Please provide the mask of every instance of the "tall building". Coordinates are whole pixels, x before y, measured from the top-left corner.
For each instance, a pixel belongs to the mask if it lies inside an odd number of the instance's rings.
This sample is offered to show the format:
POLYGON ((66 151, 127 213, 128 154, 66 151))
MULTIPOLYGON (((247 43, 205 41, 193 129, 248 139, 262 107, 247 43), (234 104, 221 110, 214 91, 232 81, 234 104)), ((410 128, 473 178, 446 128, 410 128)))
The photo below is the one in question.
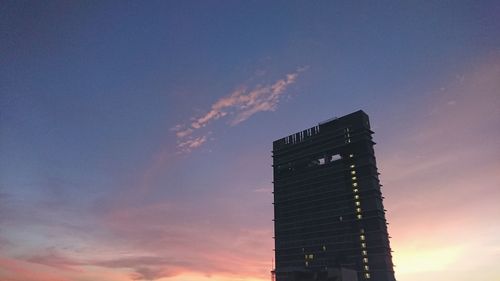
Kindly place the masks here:
POLYGON ((381 192, 373 146, 372 135, 368 115, 361 110, 348 115, 330 120, 273 142, 275 258, 275 276, 277 281, 322 280, 336 280, 331 273, 344 269, 357 272, 357 280, 384 281, 395 281, 391 252, 381 192))

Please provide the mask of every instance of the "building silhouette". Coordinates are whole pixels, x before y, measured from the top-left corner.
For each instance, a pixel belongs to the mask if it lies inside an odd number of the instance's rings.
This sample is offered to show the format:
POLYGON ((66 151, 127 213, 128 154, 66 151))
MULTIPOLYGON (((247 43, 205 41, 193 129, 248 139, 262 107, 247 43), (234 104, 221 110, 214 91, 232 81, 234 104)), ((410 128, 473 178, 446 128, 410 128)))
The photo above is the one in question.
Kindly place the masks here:
POLYGON ((277 281, 320 280, 348 280, 334 273, 349 269, 359 280, 382 281, 395 281, 391 252, 381 192, 373 146, 372 135, 368 115, 361 110, 345 116, 329 120, 316 126, 280 139, 273 142, 275 258, 275 269, 273 273, 277 281))

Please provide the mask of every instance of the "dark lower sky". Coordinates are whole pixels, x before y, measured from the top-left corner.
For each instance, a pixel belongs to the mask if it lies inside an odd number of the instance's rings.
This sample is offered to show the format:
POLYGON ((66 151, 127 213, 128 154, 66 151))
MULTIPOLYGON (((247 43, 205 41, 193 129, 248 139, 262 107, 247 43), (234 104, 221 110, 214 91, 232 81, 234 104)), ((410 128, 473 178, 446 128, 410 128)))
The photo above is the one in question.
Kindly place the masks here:
POLYGON ((313 126, 321 121, 361 109, 369 114, 375 135, 377 159, 381 177, 398 281, 434 280, 454 281, 499 279, 500 205, 500 4, 496 1, 149 1, 0 1, 0 279, 15 281, 219 280, 268 281, 273 254, 271 141, 313 126))

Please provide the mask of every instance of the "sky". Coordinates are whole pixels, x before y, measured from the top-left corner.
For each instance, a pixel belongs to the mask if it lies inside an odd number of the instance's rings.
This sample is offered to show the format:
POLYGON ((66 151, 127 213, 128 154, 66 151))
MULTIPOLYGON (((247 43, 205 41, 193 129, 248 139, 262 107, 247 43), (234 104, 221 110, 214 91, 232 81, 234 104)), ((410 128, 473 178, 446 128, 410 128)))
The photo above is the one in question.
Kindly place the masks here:
POLYGON ((0 1, 0 279, 8 281, 107 281, 150 280, 173 281, 269 281, 273 255, 271 142, 335 116, 341 116, 361 109, 369 114, 374 132, 375 148, 389 226, 396 276, 399 281, 436 280, 445 281, 500 280, 500 82, 500 2, 494 1, 81 1, 0 1))

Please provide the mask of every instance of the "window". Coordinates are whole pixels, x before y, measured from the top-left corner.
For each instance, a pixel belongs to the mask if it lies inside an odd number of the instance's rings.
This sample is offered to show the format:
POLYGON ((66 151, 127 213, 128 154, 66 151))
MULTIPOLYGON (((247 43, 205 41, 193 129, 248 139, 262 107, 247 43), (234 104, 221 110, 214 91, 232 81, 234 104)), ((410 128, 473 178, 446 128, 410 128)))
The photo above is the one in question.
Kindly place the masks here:
POLYGON ((353 192, 356 193, 359 191, 356 187, 354 190, 353 188, 353 192))
POLYGON ((355 195, 354 197, 355 199, 359 199, 359 195, 355 195))
MULTIPOLYGON (((366 248, 366 243, 362 242, 364 243, 361 243, 361 247, 364 248, 366 248)), ((367 261, 366 260, 366 262, 367 262, 367 261)))
POLYGON ((361 208, 356 208, 356 212, 360 213, 361 212, 361 208))
POLYGON ((363 262, 366 263, 368 263, 368 258, 364 257, 366 258, 363 258, 363 262))
POLYGON ((308 261, 305 261, 305 265, 307 268, 309 264, 308 261))
POLYGON ((355 204, 356 206, 360 206, 360 202, 358 201, 356 201, 355 204))
POLYGON ((319 160, 318 158, 319 164, 320 165, 324 165, 325 163, 325 158, 320 158, 319 160))
POLYGON ((365 277, 366 279, 370 279, 370 273, 365 273, 365 277))
POLYGON ((336 161, 342 159, 340 155, 338 154, 333 155, 331 156, 331 160, 329 161, 333 161, 331 162, 336 161))
POLYGON ((364 268, 367 272, 369 270, 369 266, 367 265, 365 265, 364 268))
POLYGON ((367 256, 367 251, 365 250, 363 250, 362 253, 363 256, 367 256))
POLYGON ((364 234, 365 232, 364 228, 362 228, 359 230, 361 231, 359 232, 364 234))
POLYGON ((352 158, 354 157, 354 154, 350 154, 349 157, 352 158))
POLYGON ((361 213, 360 215, 359 213, 357 216, 357 219, 361 219, 362 217, 361 213))
POLYGON ((354 175, 354 177, 352 177, 352 180, 356 180, 357 179, 354 175))
POLYGON ((354 175, 356 174, 356 171, 352 170, 354 171, 351 171, 351 174, 354 175))
POLYGON ((364 241, 365 239, 365 235, 360 235, 360 240, 364 241))
POLYGON ((359 185, 356 183, 351 184, 354 186, 352 187, 357 187, 359 185))
POLYGON ((313 253, 312 255, 311 253, 309 256, 309 260, 310 258, 312 260, 314 257, 313 253))
POLYGON ((322 248, 324 252, 325 250, 326 252, 326 248, 327 249, 325 245, 324 244, 322 248))
POLYGON ((355 168, 355 165, 353 164, 349 166, 351 167, 349 168, 355 168))

